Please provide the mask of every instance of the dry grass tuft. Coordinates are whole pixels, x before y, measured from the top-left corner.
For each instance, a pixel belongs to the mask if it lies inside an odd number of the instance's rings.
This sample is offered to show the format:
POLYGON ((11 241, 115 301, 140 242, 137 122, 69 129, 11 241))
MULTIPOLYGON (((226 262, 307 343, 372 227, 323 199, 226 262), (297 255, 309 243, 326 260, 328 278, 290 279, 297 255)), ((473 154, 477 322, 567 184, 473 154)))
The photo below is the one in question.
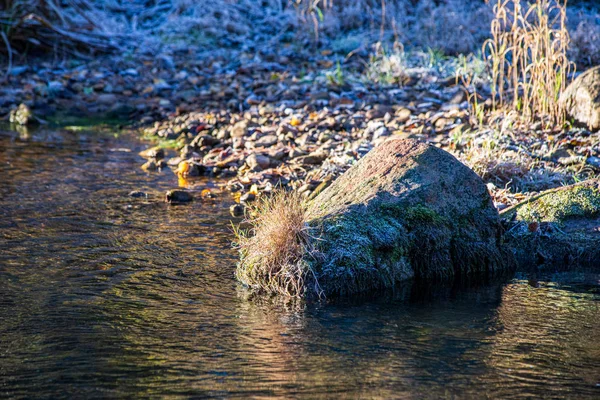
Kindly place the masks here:
POLYGON ((492 84, 492 93, 494 97, 494 109, 499 107, 518 112, 527 123, 538 118, 561 126, 565 120, 565 113, 558 101, 560 94, 566 87, 568 75, 575 66, 566 56, 570 40, 566 25, 566 1, 556 0, 538 0, 525 4, 518 0, 497 0, 494 10, 495 17, 491 24, 492 38, 486 41, 483 47, 483 52, 491 64, 492 84))
POLYGON ((236 241, 235 245, 240 253, 240 260, 236 273, 238 279, 250 287, 273 294, 281 294, 294 297, 303 297, 314 294, 307 291, 313 291, 318 297, 322 297, 322 291, 308 259, 317 253, 313 243, 317 239, 311 236, 311 229, 307 223, 306 207, 299 193, 281 191, 272 196, 262 199, 250 211, 247 222, 250 226, 250 230, 235 229, 236 241))

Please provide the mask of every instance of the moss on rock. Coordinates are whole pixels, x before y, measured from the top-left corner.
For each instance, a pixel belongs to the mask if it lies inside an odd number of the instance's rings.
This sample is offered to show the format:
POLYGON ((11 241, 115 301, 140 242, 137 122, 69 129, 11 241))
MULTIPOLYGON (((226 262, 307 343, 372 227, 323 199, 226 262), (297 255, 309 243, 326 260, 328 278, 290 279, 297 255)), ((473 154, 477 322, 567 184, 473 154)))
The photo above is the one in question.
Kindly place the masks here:
POLYGON ((506 237, 507 243, 513 248, 520 267, 526 269, 535 267, 551 266, 555 268, 568 269, 579 266, 600 266, 600 180, 590 180, 576 184, 546 191, 504 211, 501 216, 508 229, 506 237))
POLYGON ((596 215, 600 212, 600 192, 597 188, 586 186, 574 186, 566 190, 554 191, 538 198, 534 201, 525 203, 518 209, 516 214, 517 220, 530 221, 562 223, 567 219, 572 218, 579 218, 592 217, 596 215))

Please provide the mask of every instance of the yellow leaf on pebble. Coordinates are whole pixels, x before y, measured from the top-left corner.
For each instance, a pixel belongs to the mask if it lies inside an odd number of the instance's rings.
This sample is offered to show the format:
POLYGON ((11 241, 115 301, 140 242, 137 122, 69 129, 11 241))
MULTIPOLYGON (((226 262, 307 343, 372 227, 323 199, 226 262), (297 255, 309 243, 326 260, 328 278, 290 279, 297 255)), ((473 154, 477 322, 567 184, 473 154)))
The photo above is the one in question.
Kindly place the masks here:
POLYGON ((236 203, 240 203, 241 193, 242 192, 235 192, 233 196, 234 200, 236 203))
POLYGON ((293 117, 290 122, 290 126, 291 125, 295 127, 299 125, 300 125, 301 121, 298 118, 294 117, 293 117))
POLYGON ((201 192, 201 196, 204 197, 208 197, 212 196, 212 191, 211 193, 210 189, 203 189, 201 192))

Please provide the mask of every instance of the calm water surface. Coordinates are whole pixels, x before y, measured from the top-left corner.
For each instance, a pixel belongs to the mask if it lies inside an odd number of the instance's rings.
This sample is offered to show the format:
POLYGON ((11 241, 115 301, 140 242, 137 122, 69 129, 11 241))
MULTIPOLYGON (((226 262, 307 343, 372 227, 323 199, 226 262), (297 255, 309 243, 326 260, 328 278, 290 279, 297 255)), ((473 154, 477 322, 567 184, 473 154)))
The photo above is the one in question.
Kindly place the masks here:
MULTIPOLYGON (((259 299, 250 300, 233 278, 236 256, 230 248, 231 239, 228 195, 183 206, 169 206, 161 201, 163 192, 178 185, 172 172, 144 173, 139 167, 143 161, 136 153, 144 146, 134 138, 93 131, 40 130, 28 133, 0 132, 0 398, 242 397, 326 398, 600 398, 600 274, 584 273, 531 277, 524 274, 502 284, 458 291, 448 288, 433 295, 409 286, 384 299, 298 306, 259 299), (126 197, 130 190, 143 190, 151 195, 147 200, 126 197)), ((200 180, 189 185, 198 192, 212 185, 210 181, 200 180)))

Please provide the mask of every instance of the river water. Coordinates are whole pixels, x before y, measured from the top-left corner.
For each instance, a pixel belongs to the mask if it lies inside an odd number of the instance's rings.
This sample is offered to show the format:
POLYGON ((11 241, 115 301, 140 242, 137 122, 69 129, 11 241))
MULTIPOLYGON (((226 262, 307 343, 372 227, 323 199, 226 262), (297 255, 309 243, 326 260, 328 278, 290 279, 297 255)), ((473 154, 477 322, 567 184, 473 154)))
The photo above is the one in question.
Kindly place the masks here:
MULTIPOLYGON (((133 137, 108 130, 43 129, 31 132, 0 131, 0 398, 246 397, 317 398, 600 398, 600 274, 578 273, 531 276, 524 273, 500 284, 475 288, 441 288, 434 290, 406 286, 383 298, 302 305, 251 297, 233 280, 236 256, 230 245, 232 238, 228 208, 231 203, 227 194, 181 206, 169 206, 162 201, 163 192, 178 185, 172 172, 146 173, 138 167, 145 161, 136 154, 145 145, 133 137), (146 191, 150 198, 131 198, 126 195, 133 190, 146 191)), ((214 187, 214 181, 200 180, 188 184, 193 192, 214 187)))

